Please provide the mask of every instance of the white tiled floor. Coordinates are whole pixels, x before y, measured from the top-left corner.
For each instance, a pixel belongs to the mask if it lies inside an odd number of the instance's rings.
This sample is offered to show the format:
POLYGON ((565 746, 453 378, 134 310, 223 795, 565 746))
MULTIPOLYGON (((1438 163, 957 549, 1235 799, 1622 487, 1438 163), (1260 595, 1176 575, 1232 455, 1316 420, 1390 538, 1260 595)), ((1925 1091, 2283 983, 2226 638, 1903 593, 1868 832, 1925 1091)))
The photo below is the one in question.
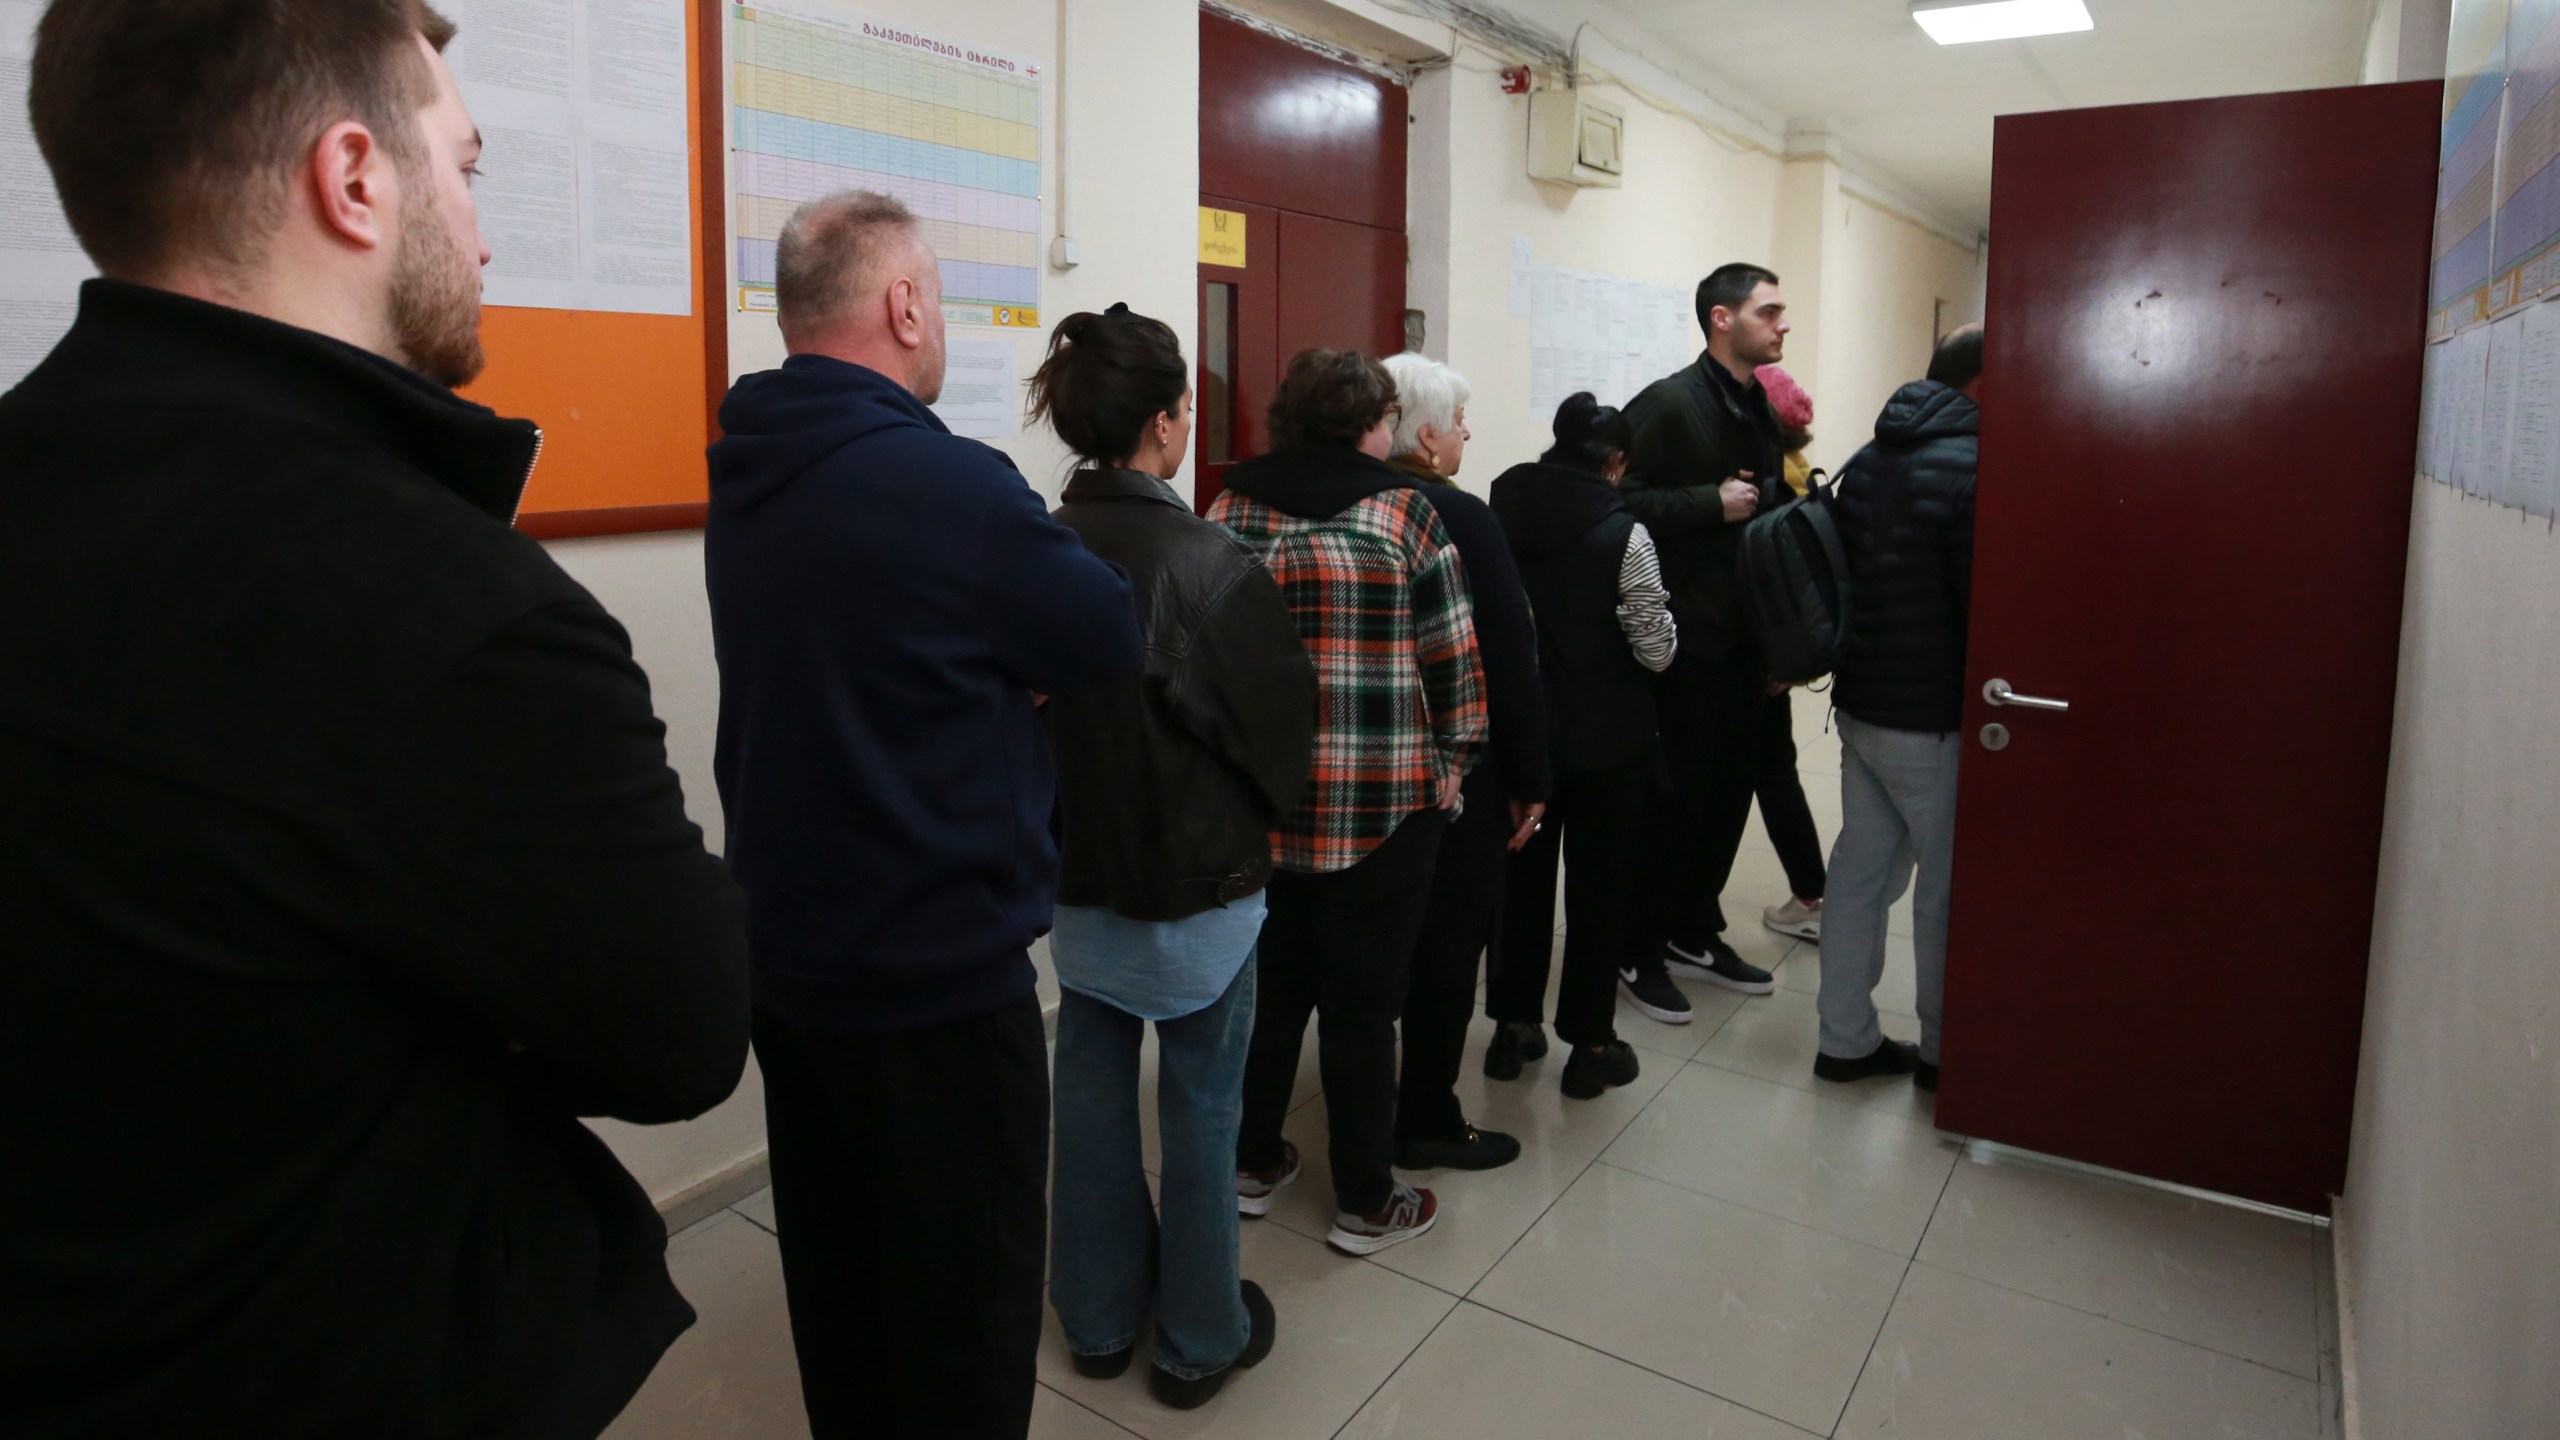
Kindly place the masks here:
MULTIPOLYGON (((1747 938, 1782 981, 1775 995, 1749 999, 1692 987, 1699 1019, 1679 1030, 1620 1011, 1645 1068, 1637 1083, 1589 1103, 1560 1097, 1561 1051, 1509 1084, 1486 1081, 1472 1063, 1459 1089, 1471 1119, 1523 1139, 1523 1160, 1499 1172, 1419 1176, 1443 1197, 1438 1231, 1364 1261, 1326 1250, 1325 1107, 1304 1103, 1289 1120, 1310 1169, 1267 1221, 1244 1226, 1244 1271, 1271 1292, 1281 1321, 1275 1354, 1206 1409, 1181 1415, 1155 1406, 1138 1373, 1104 1384, 1075 1377, 1053 1332, 1044 1347, 1032 1434, 1045 1440, 1215 1436, 1246 1440, 1529 1440, 1571 1434, 1622 1440, 1803 1440, 1806 1435, 1917 1440, 2182 1440, 2186 1437, 2322 1440, 2334 1434, 2336 1359, 2327 1316, 2325 1234, 2293 1222, 2069 1173, 1989 1161, 1931 1127, 1929 1099, 1899 1080, 1838 1088, 1811 1078, 1816 950, 1755 933, 1747 938)), ((675 1238, 670 1251, 678 1282, 702 1313, 610 1434, 616 1440, 804 1437, 768 1196, 759 1195, 675 1238)), ((1732 895, 1756 904, 1783 891, 1773 854, 1746 852, 1732 895)), ((1798 703, 1808 773, 1836 762, 1815 707, 1798 703)), ((1905 945, 1880 994, 1887 1012, 1908 1011, 1905 945)), ((1888 1012, 1888 1030, 1907 1037, 1917 1022, 1888 1012)))

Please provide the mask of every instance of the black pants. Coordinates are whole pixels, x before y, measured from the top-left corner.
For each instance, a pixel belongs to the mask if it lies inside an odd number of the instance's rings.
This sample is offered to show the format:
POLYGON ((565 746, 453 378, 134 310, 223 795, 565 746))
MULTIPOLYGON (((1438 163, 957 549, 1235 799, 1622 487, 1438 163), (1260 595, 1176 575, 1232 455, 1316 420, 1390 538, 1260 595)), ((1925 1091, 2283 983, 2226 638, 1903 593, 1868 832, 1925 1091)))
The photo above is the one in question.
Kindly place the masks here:
POLYGON ((1473 1016, 1478 961, 1493 943, 1501 904, 1508 842, 1513 829, 1503 777, 1489 761, 1466 779, 1463 811, 1442 837, 1429 899, 1411 964, 1403 1013, 1401 1075, 1395 1134, 1399 1140, 1454 1140, 1462 1137, 1466 1121, 1454 1089, 1462 1064, 1467 1030, 1473 1016))
POLYGON ((1309 1015, 1319 1015, 1320 1060, 1338 1208, 1363 1215, 1384 1208, 1393 1191, 1394 1110, 1397 1092, 1396 1026, 1403 1008, 1409 962, 1426 906, 1446 816, 1436 810, 1410 814, 1384 844, 1349 869, 1327 873, 1275 872, 1266 893, 1268 910, 1258 949, 1259 1009, 1246 1065, 1238 1169, 1274 1169, 1283 1158, 1282 1134, 1309 1015))
POLYGON ((1822 844, 1803 789, 1793 733, 1790 692, 1784 692, 1765 701, 1765 727, 1755 792, 1764 826, 1784 868, 1794 896, 1808 901, 1824 897, 1825 861, 1822 844))
POLYGON ((1639 920, 1629 933, 1628 964, 1658 965, 1664 941, 1695 955, 1727 927, 1719 902, 1747 828, 1766 727, 1766 681, 1756 665, 1692 660, 1685 652, 1656 681, 1657 711, 1671 789, 1652 809, 1648 880, 1639 901, 1639 920))
POLYGON ((760 1007, 753 1018, 753 1041, 764 1079, 774 1201, 792 1333, 812 1435, 818 1440, 1021 1440, 1029 1428, 1041 1325, 1049 1100, 1043 1025, 1038 1000, 1030 996, 995 1014, 902 1033, 846 1034, 803 1029, 760 1007))
POLYGON ((1544 827, 1523 850, 1509 856, 1498 959, 1487 993, 1487 1013, 1499 1022, 1542 1023, 1553 930, 1558 858, 1565 860, 1566 945, 1555 1020, 1559 1038, 1572 1045, 1595 1046, 1613 1041, 1615 970, 1628 947, 1628 930, 1643 877, 1650 803, 1661 787, 1659 765, 1651 760, 1599 771, 1560 770, 1544 827))

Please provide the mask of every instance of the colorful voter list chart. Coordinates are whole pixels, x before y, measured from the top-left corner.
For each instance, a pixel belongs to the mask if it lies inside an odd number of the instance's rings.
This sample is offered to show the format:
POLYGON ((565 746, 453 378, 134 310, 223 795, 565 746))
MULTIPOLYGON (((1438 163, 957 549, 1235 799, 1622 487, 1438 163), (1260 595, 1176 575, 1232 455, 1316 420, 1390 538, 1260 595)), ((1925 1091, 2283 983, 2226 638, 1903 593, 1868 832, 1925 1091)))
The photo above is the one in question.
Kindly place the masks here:
POLYGON ((895 195, 913 210, 940 262, 946 320, 952 324, 1036 329, 1039 325, 1040 67, 939 36, 875 21, 818 0, 787 0, 732 8, 733 97, 732 166, 739 308, 772 309, 776 240, 793 209, 806 200, 853 188, 895 195))

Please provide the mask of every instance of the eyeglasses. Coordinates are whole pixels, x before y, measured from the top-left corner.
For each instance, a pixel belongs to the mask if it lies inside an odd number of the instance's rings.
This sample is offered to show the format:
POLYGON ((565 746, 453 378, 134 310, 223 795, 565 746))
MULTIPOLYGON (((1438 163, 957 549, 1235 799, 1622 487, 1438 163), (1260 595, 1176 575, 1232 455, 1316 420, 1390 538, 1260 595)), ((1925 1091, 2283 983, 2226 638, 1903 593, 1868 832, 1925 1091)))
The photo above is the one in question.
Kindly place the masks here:
POLYGON ((1399 422, 1403 413, 1400 405, 1389 405, 1384 411, 1382 417, 1383 422, 1392 426, 1399 422))

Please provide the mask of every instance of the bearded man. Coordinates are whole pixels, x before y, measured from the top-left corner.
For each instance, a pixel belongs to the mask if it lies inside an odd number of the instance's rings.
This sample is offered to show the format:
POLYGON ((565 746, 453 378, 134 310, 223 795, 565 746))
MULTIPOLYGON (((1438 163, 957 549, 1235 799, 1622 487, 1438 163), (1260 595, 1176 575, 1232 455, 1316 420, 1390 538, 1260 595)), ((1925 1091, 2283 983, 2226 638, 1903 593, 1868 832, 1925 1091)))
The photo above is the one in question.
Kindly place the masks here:
POLYGON ((672 1122, 718 1104, 740 1077, 748 1031, 738 900, 686 813, 622 629, 511 522, 542 437, 451 393, 477 373, 480 239, 469 187, 481 141, 439 53, 453 27, 417 0, 55 0, 37 29, 30 116, 71 226, 99 268, 68 336, 0 408, 0 1008, 0 1153, 0 1433, 11 1435, 596 1436, 693 1316, 666 1274, 664 1229, 648 1198, 578 1117, 672 1122))

